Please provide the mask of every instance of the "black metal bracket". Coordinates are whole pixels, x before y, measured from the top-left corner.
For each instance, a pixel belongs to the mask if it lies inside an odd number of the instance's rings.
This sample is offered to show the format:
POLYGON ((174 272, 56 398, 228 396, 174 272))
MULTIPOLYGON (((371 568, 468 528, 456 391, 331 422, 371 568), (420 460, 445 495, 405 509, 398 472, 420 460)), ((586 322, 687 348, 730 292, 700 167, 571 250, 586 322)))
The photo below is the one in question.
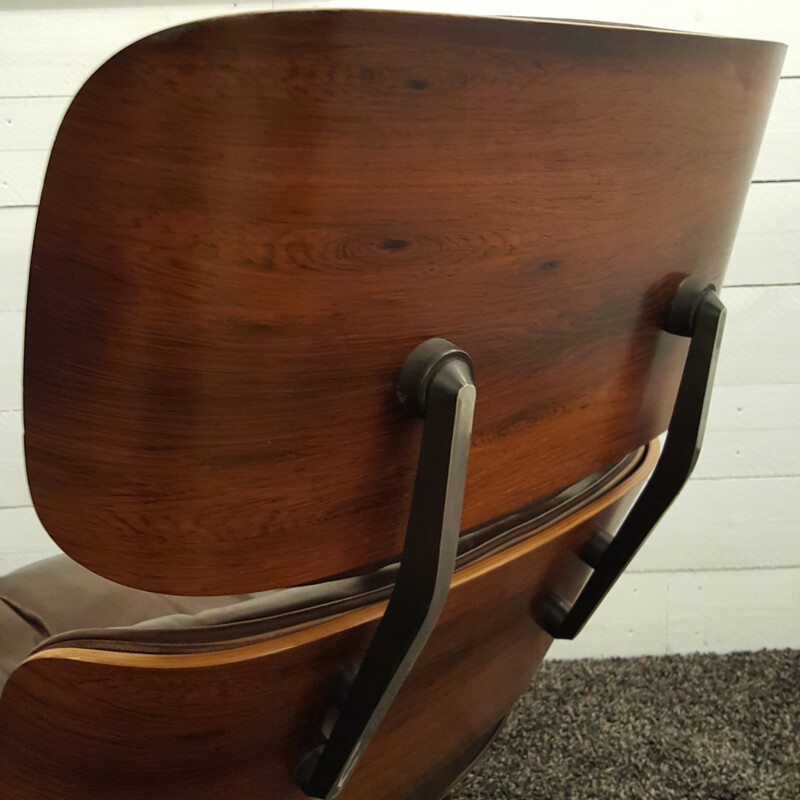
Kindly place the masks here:
POLYGON ((391 599, 356 674, 351 679, 328 740, 305 756, 295 771, 295 780, 308 797, 330 800, 338 796, 431 634, 447 597, 455 565, 475 399, 470 356, 443 339, 433 338, 416 347, 404 362, 398 381, 398 399, 413 415, 425 418, 422 440, 403 553, 391 599))
POLYGON ((542 617, 542 627, 555 638, 572 639, 579 633, 685 484, 695 465, 701 448, 726 311, 713 285, 706 285, 695 279, 686 279, 679 287, 672 301, 665 327, 667 332, 691 339, 662 454, 648 482, 615 535, 600 534, 585 547, 580 557, 594 570, 572 606, 556 593, 548 599, 542 617))

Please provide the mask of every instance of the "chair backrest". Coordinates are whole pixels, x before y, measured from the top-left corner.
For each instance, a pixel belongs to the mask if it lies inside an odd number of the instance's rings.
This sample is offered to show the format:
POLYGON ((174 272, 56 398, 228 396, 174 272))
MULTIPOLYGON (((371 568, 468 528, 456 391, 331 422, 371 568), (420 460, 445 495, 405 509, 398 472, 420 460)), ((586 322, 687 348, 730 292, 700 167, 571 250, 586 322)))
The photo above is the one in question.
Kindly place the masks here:
POLYGON ((667 304, 686 274, 720 285, 784 53, 771 43, 561 23, 349 11, 245 15, 194 23, 148 37, 113 57, 88 80, 65 115, 47 170, 33 248, 25 340, 24 411, 27 468, 33 501, 43 524, 63 550, 97 573, 138 588, 183 594, 239 593, 311 582, 392 560, 400 551, 415 469, 419 425, 406 417, 395 397, 396 374, 408 351, 427 337, 446 336, 474 360, 478 398, 463 519, 465 529, 496 519, 616 461, 666 429, 686 346, 663 332, 667 304))

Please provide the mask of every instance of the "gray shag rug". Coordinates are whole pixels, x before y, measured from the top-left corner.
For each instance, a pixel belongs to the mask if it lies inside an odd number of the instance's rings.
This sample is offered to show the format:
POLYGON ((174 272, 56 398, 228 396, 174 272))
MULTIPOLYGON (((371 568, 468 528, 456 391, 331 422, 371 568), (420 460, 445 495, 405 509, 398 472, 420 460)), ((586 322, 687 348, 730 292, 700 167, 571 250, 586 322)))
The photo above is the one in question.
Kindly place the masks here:
POLYGON ((452 793, 453 800, 776 800, 799 800, 800 796, 800 651, 783 650, 725 655, 671 656, 621 659, 545 662, 531 687, 514 708, 507 725, 480 762, 452 793))

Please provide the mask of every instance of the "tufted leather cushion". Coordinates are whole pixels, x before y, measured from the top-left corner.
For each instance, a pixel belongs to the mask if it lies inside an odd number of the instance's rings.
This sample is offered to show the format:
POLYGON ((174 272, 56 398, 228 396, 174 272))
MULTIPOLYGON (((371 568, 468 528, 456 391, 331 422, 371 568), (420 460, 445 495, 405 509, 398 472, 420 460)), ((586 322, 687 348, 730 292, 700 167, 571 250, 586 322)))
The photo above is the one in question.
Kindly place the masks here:
POLYGON ((58 555, 24 567, 0 578, 0 691, 12 671, 36 646, 49 637, 82 628, 104 628, 135 625, 146 620, 178 614, 193 616, 210 608, 229 605, 251 599, 253 595, 241 595, 214 597, 181 597, 156 594, 125 587, 94 574, 66 556, 58 555))

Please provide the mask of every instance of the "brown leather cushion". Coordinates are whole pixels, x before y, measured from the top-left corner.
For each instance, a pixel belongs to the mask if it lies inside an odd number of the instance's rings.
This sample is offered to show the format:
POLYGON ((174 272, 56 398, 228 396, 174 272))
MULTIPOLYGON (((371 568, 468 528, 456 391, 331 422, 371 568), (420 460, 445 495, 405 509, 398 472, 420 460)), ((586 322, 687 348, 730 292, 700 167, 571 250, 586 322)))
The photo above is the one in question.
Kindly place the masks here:
POLYGON ((0 693, 5 682, 13 671, 35 647, 46 638, 46 633, 38 626, 34 620, 27 618, 8 602, 0 599, 0 693))
POLYGON ((125 587, 98 576, 66 556, 60 555, 26 566, 0 578, 0 691, 12 671, 37 646, 49 637, 82 628, 104 628, 135 625, 146 620, 177 614, 195 615, 207 609, 229 605, 252 599, 252 594, 214 597, 185 597, 162 595, 125 587))

